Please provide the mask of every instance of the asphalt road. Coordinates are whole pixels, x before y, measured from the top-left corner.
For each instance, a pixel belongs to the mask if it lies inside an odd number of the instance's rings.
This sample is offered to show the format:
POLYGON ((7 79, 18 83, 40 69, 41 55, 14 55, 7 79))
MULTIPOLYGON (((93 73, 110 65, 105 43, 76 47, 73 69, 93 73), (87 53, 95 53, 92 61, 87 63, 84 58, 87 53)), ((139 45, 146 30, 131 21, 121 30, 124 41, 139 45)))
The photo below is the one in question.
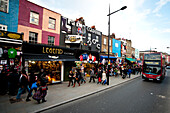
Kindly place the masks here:
POLYGON ((105 91, 76 101, 57 107, 56 107, 44 112, 45 113, 170 113, 170 68, 167 72, 166 77, 162 83, 160 83, 152 81, 144 81, 140 78, 135 79, 131 81, 105 91))

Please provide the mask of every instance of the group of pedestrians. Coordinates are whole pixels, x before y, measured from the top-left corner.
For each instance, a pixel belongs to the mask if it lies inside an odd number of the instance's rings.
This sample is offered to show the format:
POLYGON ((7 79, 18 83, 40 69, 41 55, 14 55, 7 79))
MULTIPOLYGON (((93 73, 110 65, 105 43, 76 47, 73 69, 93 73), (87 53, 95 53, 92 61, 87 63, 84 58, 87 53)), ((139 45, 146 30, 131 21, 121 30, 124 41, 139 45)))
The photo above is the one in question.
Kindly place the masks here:
POLYGON ((32 100, 29 98, 32 97, 34 98, 39 104, 42 99, 42 102, 46 102, 45 97, 47 94, 47 88, 48 90, 47 84, 48 80, 47 75, 43 71, 38 74, 40 75, 38 75, 33 72, 32 72, 28 75, 25 70, 25 68, 23 68, 21 72, 17 71, 17 69, 13 68, 10 69, 12 70, 7 72, 7 71, 3 69, 0 74, 0 94, 3 95, 8 93, 8 95, 15 96, 17 97, 15 98, 11 98, 10 101, 12 103, 21 101, 21 95, 25 93, 26 91, 28 92, 26 100, 27 102, 32 100), (39 83, 36 82, 38 81, 39 83), (34 95, 33 93, 34 90, 34 95))
POLYGON ((42 99, 42 102, 46 102, 45 97, 47 94, 48 87, 47 86, 47 80, 48 82, 47 78, 48 79, 46 74, 43 72, 41 72, 39 78, 36 76, 34 72, 31 72, 29 76, 27 75, 25 70, 23 69, 21 72, 21 74, 19 80, 20 86, 18 90, 17 97, 16 95, 16 100, 19 101, 21 100, 21 93, 22 95, 25 89, 26 91, 27 89, 28 93, 26 100, 27 102, 32 100, 30 98, 32 95, 33 99, 35 99, 39 104, 42 99), (40 82, 40 84, 37 84, 37 80, 41 81, 40 82), (34 95, 32 94, 34 89, 35 92, 34 95))
POLYGON ((70 87, 71 84, 73 87, 75 87, 76 83, 80 86, 80 84, 84 83, 82 82, 86 83, 85 74, 85 73, 81 71, 83 70, 81 70, 75 69, 77 70, 71 70, 69 73, 69 77, 68 75, 69 81, 68 87, 70 87))
MULTIPOLYGON (((113 76, 118 77, 120 75, 123 79, 127 78, 131 78, 131 74, 139 74, 140 72, 140 75, 142 70, 141 66, 133 65, 119 65, 115 63, 114 65, 110 67, 109 74, 109 76, 113 76)), ((91 68, 89 72, 90 78, 89 83, 91 83, 93 81, 94 84, 97 78, 97 84, 106 84, 107 82, 107 78, 106 76, 108 72, 106 67, 102 66, 104 67, 97 67, 97 68, 95 67, 91 68)), ((71 70, 69 74, 69 81, 68 88, 71 84, 74 88, 76 83, 78 83, 79 87, 81 85, 79 84, 83 82, 86 83, 86 78, 85 80, 86 76, 85 73, 80 70, 71 70)))

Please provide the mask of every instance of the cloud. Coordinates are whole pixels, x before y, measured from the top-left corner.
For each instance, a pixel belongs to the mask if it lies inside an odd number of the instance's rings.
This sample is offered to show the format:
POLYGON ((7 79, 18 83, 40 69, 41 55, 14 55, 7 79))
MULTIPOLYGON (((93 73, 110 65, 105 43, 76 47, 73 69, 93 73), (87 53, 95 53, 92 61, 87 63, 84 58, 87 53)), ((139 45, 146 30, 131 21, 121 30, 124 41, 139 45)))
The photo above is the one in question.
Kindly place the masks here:
POLYGON ((154 15, 157 17, 162 17, 162 15, 157 13, 154 15))
POLYGON ((155 4, 158 6, 153 10, 153 13, 155 13, 159 12, 160 9, 169 2, 170 2, 170 0, 161 0, 155 4))
POLYGON ((169 29, 165 29, 161 32, 166 33, 170 33, 170 28, 169 29))

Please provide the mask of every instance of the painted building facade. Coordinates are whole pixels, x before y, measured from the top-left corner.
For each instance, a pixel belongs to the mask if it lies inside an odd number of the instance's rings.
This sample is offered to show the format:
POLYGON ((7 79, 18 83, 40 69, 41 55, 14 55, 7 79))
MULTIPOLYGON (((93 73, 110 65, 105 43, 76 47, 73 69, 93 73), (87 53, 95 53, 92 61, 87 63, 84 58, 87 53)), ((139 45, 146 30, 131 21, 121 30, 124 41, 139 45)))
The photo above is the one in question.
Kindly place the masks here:
POLYGON ((121 41, 114 39, 112 39, 112 43, 113 41, 112 46, 112 53, 114 53, 116 57, 121 57, 121 41))
POLYGON ((17 32, 18 26, 18 18, 19 4, 19 0, 1 0, 0 9, 0 30, 3 30, 11 32, 17 32))
POLYGON ((24 41, 26 41, 30 43, 39 43, 53 45, 59 45, 60 29, 60 22, 61 14, 57 13, 47 9, 35 4, 30 2, 26 0, 20 0, 19 3, 19 10, 18 27, 18 32, 23 33, 24 33, 24 41))

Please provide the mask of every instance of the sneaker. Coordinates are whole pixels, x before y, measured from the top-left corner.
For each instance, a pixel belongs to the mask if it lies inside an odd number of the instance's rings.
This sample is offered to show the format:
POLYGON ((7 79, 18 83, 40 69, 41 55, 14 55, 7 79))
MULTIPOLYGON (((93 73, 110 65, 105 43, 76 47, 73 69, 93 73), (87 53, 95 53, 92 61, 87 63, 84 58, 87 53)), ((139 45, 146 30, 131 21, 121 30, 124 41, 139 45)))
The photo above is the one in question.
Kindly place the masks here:
POLYGON ((46 102, 48 100, 42 100, 42 102, 46 102))
POLYGON ((26 102, 31 101, 30 99, 26 99, 26 102))

